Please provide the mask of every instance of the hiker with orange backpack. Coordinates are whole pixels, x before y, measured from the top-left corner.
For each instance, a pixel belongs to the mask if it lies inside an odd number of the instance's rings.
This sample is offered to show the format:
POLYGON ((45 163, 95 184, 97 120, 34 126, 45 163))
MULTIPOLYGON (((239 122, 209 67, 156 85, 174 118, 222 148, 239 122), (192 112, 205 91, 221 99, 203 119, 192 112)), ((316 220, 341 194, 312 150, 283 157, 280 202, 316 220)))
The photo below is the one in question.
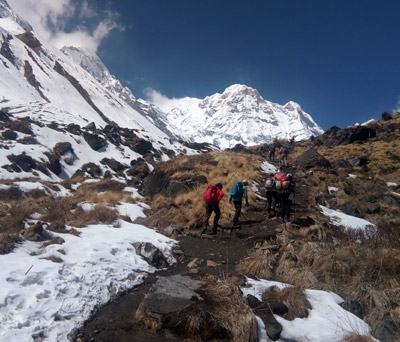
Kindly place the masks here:
POLYGON ((217 183, 214 185, 208 185, 207 189, 203 196, 206 203, 205 207, 206 211, 205 216, 204 214, 203 229, 202 234, 206 234, 214 235, 217 233, 218 223, 221 213, 219 206, 219 201, 223 198, 224 194, 222 190, 222 183, 217 183), (207 231, 210 217, 213 212, 215 213, 212 230, 209 234, 207 231))

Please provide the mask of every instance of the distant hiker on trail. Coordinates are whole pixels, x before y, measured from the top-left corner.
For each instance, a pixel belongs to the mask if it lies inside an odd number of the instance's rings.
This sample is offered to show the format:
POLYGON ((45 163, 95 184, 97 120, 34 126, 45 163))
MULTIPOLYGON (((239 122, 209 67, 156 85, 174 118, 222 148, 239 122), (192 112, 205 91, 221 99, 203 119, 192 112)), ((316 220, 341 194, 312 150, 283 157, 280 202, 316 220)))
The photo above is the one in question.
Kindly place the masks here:
POLYGON ((275 211, 275 207, 276 207, 279 201, 278 193, 276 187, 276 182, 273 176, 273 174, 272 173, 270 178, 266 180, 265 188, 266 190, 267 204, 267 208, 268 218, 272 217, 271 216, 272 200, 274 200, 273 210, 275 211))
POLYGON ((222 183, 217 183, 214 185, 208 185, 207 189, 203 196, 206 203, 206 212, 204 216, 203 228, 202 234, 206 233, 209 224, 209 220, 211 216, 212 212, 216 213, 215 214, 212 231, 210 234, 213 235, 217 233, 218 223, 221 214, 219 206, 219 201, 223 198, 224 194, 222 190, 222 183))
POLYGON ((290 212, 292 203, 295 197, 295 184, 291 174, 287 174, 287 176, 282 176, 279 181, 276 182, 276 187, 279 192, 280 203, 281 209, 280 216, 283 222, 288 221, 286 222, 290 222, 290 212))
POLYGON ((290 140, 290 145, 294 145, 295 140, 295 136, 292 136, 290 140))
POLYGON ((275 161, 275 145, 271 147, 269 154, 269 160, 273 162, 275 161))
POLYGON ((241 213, 242 203, 243 198, 244 196, 246 202, 246 206, 248 206, 249 205, 248 200, 247 189, 246 187, 248 184, 247 180, 243 180, 242 182, 235 182, 231 189, 229 202, 231 203, 233 201, 235 209, 235 215, 233 221, 233 226, 238 226, 239 222, 239 218, 241 213))
POLYGON ((284 145, 284 146, 281 147, 279 151, 280 159, 280 166, 287 166, 287 157, 289 150, 288 152, 288 147, 284 145))

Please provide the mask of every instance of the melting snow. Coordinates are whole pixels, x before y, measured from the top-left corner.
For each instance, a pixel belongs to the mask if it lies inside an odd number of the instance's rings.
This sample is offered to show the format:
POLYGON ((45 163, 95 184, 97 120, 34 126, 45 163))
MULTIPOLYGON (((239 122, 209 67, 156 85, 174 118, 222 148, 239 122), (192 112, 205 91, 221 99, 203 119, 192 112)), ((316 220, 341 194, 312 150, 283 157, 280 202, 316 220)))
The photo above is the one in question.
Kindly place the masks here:
POLYGON ((330 217, 330 221, 333 225, 338 226, 343 226, 347 228, 348 229, 364 229, 368 227, 374 227, 376 226, 372 223, 366 220, 349 215, 345 214, 341 212, 330 209, 321 205, 320 206, 321 210, 322 208, 322 213, 327 216, 330 217))

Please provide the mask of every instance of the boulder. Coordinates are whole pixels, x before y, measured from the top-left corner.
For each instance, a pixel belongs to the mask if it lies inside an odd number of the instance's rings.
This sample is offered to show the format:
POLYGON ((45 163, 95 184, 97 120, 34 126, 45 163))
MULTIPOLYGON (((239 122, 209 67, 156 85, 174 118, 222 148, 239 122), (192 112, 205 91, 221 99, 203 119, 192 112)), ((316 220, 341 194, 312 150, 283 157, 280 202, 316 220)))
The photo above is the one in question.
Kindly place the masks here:
POLYGON ((361 217, 361 215, 357 207, 356 208, 353 204, 347 203, 339 208, 344 213, 348 215, 354 216, 357 217, 361 217))
POLYGON ((8 130, 3 131, 2 133, 2 137, 7 140, 16 140, 18 136, 18 134, 17 133, 13 131, 8 129, 8 130))
POLYGON ((78 124, 74 124, 72 123, 67 125, 66 130, 70 133, 76 135, 80 135, 81 133, 81 129, 79 125, 78 124))
POLYGON ((254 312, 264 323, 267 334, 270 339, 274 341, 278 340, 282 331, 282 326, 276 319, 273 314, 269 305, 259 300, 254 296, 248 294, 247 299, 249 305, 253 310, 254 312))
POLYGON ((22 153, 18 155, 8 155, 7 158, 10 162, 17 164, 23 171, 27 172, 31 170, 32 169, 36 169, 37 165, 35 160, 31 157, 23 153, 22 153))
POLYGON ((85 164, 78 170, 73 174, 72 178, 78 176, 82 176, 84 177, 88 175, 93 178, 96 178, 101 177, 102 173, 101 167, 96 164, 91 162, 85 164))
POLYGON ((119 172, 124 170, 128 168, 129 167, 125 165, 112 158, 103 158, 100 162, 101 164, 106 165, 112 170, 115 172, 119 172))
POLYGON ((62 156, 68 152, 69 152, 73 153, 73 151, 71 143, 67 142, 59 142, 58 144, 57 142, 53 149, 54 153, 58 155, 58 156, 62 156))
POLYGON ((42 241, 50 240, 52 237, 52 235, 44 229, 44 224, 40 221, 22 231, 22 234, 25 239, 31 241, 35 242, 42 241))
POLYGON ((141 308, 147 316, 151 317, 159 321, 162 325, 166 323, 166 315, 168 314, 175 313, 184 308, 203 299, 196 291, 200 289, 204 282, 195 280, 191 278, 180 275, 168 277, 160 277, 152 286, 143 300, 141 308))
POLYGON ((301 168, 305 169, 318 168, 330 168, 331 166, 328 160, 322 156, 315 150, 313 149, 309 149, 296 159, 296 165, 301 168))
POLYGON ((393 118, 392 114, 388 113, 389 112, 384 112, 383 114, 382 112, 382 117, 383 121, 388 121, 393 119, 393 118))
POLYGON ((353 167, 359 167, 367 165, 368 161, 369 160, 365 157, 355 157, 349 160, 349 164, 353 167))
POLYGON ((137 254, 141 256, 151 265, 155 267, 162 267, 160 268, 166 267, 169 265, 161 250, 160 250, 152 244, 147 242, 146 243, 142 242, 136 242, 132 244, 135 249, 136 253, 137 254))
POLYGON ((0 110, 0 121, 7 121, 11 120, 7 113, 6 113, 2 110, 0 110))
POLYGON ((84 131, 83 136, 85 140, 93 150, 98 151, 107 145, 107 140, 103 138, 96 134, 92 134, 84 131))

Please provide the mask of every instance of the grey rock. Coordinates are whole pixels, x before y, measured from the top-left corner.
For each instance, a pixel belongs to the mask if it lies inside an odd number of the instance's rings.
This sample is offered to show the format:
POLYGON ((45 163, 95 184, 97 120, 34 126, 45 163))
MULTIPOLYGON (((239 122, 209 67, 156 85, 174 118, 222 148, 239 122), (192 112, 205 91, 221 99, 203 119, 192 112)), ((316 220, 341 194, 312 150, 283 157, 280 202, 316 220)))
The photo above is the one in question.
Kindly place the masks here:
POLYGON ((132 244, 135 249, 136 253, 141 256, 151 265, 155 267, 167 267, 168 263, 162 252, 156 247, 152 244, 147 242, 146 243, 142 242, 136 242, 132 244))
POLYGON ((189 277, 178 275, 170 277, 160 277, 155 284, 153 284, 149 291, 145 296, 143 303, 147 314, 152 317, 160 318, 160 315, 176 312, 185 307, 203 299, 199 294, 194 292, 204 285, 204 282, 195 280, 189 277))

